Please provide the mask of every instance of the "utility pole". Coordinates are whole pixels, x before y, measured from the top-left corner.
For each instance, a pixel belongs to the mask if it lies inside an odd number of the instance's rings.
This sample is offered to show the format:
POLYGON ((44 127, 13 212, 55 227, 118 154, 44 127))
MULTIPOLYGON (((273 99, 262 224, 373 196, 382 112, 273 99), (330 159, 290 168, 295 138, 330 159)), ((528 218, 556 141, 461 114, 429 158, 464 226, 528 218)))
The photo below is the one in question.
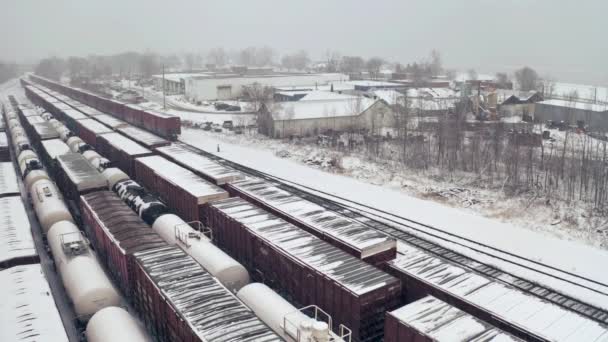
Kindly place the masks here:
POLYGON ((166 110, 166 106, 165 91, 165 68, 163 63, 162 67, 162 71, 163 81, 162 80, 163 85, 162 90, 163 88, 163 109, 166 110))

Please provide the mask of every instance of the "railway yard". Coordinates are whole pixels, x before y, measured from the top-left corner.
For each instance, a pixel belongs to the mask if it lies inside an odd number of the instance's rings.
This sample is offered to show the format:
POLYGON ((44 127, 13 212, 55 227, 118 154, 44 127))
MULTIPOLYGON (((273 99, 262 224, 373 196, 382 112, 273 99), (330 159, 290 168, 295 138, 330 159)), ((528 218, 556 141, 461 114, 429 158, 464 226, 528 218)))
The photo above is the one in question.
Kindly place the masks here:
POLYGON ((181 139, 180 117, 111 100, 31 74, 20 79, 20 88, 2 99, 2 118, 0 128, 0 279, 2 290, 0 341, 342 341, 608 341, 608 284, 441 229, 431 223, 412 219, 284 177, 279 177, 231 158, 223 158, 181 139))

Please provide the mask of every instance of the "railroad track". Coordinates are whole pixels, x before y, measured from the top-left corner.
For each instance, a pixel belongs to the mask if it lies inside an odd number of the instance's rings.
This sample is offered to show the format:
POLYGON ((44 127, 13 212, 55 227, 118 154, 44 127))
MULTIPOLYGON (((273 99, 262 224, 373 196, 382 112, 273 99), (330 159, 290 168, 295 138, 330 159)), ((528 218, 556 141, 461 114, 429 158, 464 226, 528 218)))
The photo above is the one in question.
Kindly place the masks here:
POLYGON ((543 275, 604 296, 608 296, 608 285, 543 263, 515 255, 507 251, 483 244, 401 216, 370 207, 363 204, 266 173, 218 156, 181 141, 189 150, 249 175, 277 183, 285 190, 304 198, 325 208, 348 217, 406 243, 460 266, 514 287, 521 291, 538 297, 589 318, 599 323, 608 324, 608 311, 580 300, 544 285, 535 282, 464 255, 430 240, 434 238, 462 247, 543 275), (414 230, 417 234, 409 233, 403 229, 414 230))

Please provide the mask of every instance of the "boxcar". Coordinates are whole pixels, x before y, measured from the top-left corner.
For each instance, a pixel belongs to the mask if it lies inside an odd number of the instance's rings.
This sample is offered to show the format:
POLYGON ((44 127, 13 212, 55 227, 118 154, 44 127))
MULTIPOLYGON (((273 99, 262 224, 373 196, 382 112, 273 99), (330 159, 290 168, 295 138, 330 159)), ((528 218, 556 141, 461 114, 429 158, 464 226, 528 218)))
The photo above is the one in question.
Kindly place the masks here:
POLYGON ((199 221, 205 223, 202 210, 207 203, 211 201, 227 198, 229 193, 219 187, 206 181, 190 171, 160 156, 150 156, 136 159, 135 164, 135 179, 146 188, 159 194, 160 198, 174 210, 176 214, 186 221, 199 221))
POLYGON ((248 179, 241 181, 229 183, 226 187, 231 195, 242 197, 271 211, 277 215, 361 259, 376 265, 380 265, 387 261, 396 258, 396 239, 371 228, 360 222, 326 209, 321 206, 280 188, 278 184, 273 183, 260 179, 248 179))
POLYGON ((335 323, 342 324, 351 329, 354 341, 377 341, 382 337, 384 326, 384 312, 398 307, 402 283, 396 278, 348 254, 311 234, 276 216, 267 212, 240 198, 232 198, 212 203, 206 207, 207 217, 219 246, 225 249, 250 270, 253 276, 274 287, 276 291, 287 293, 292 300, 303 306, 315 304, 331 315, 335 323))
POLYGON ((126 126, 129 124, 124 121, 107 114, 102 114, 94 117, 92 118, 107 126, 113 129, 116 129, 120 127, 126 126))
POLYGON ((165 157, 182 166, 211 182, 217 185, 223 185, 230 182, 234 182, 246 178, 243 174, 235 170, 210 159, 190 150, 184 145, 180 143, 174 144, 163 147, 156 148, 157 152, 165 157))
POLYGON ((8 138, 5 132, 0 132, 0 161, 10 161, 10 148, 8 138))
POLYGON ((10 268, 15 266, 35 263, 39 262, 39 257, 35 247, 27 214, 24 205, 20 196, 13 196, 0 198, 0 237, 0 269, 10 268))
POLYGON ((54 128, 50 122, 39 122, 32 125, 33 141, 39 141, 51 139, 55 139, 59 137, 59 132, 54 128))
POLYGON ((99 122, 89 118, 89 119, 78 120, 77 125, 78 127, 76 131, 80 138, 88 144, 92 146, 93 148, 97 148, 97 136, 102 134, 114 132, 110 128, 104 125, 99 122))
POLYGON ((88 117, 81 112, 75 109, 71 108, 63 111, 63 120, 66 124, 67 127, 71 130, 75 132, 77 132, 78 127, 77 122, 78 120, 87 119, 88 117))
POLYGON ((608 336, 608 327, 591 319, 542 299, 533 294, 523 292, 499 281, 481 276, 475 272, 452 263, 408 244, 404 244, 400 248, 400 254, 398 258, 388 263, 387 271, 402 280, 405 300, 409 302, 431 295, 522 339, 534 341, 548 341, 561 340, 568 336, 577 336, 576 340, 596 340, 601 336, 608 336))
POLYGON ((76 153, 68 153, 57 157, 57 163, 56 182, 66 198, 72 200, 78 201, 80 195, 98 190, 107 189, 107 182, 100 172, 91 165, 82 154, 76 153))
POLYGON ((495 341, 514 342, 522 340, 504 332, 497 328, 433 297, 429 296, 390 312, 386 313, 384 342, 414 341, 425 342, 446 342, 495 341))
POLYGON ((107 115, 102 112, 94 108, 79 102, 71 101, 78 104, 75 108, 84 114, 89 117, 93 117, 101 115, 107 115))
POLYGON ((16 196, 20 195, 20 192, 17 180, 17 174, 14 167, 13 163, 9 161, 2 161, 0 164, 0 197, 12 196, 16 196))
POLYGON ((56 170, 57 157, 70 153, 71 153, 69 146, 59 139, 52 139, 40 142, 41 149, 38 150, 40 156, 42 160, 44 165, 46 165, 51 175, 54 175, 56 170))
POLYGON ((134 282, 130 285, 135 291, 133 296, 135 309, 139 312, 149 331, 160 341, 184 342, 205 341, 223 342, 236 341, 250 342, 257 341, 281 341, 279 337, 232 294, 190 257, 177 247, 170 246, 134 253, 137 264, 134 274, 134 282))
POLYGON ((130 125, 118 128, 117 131, 129 138, 134 140, 138 142, 146 147, 150 149, 157 147, 166 146, 171 144, 169 141, 154 134, 150 133, 146 131, 130 125))
POLYGON ((134 282, 131 278, 134 272, 134 264, 133 253, 159 247, 166 246, 166 242, 133 212, 115 193, 107 191, 97 191, 80 197, 80 206, 84 224, 90 228, 92 232, 90 236, 99 258, 106 265, 112 277, 118 284, 127 299, 131 299, 131 294, 133 290, 130 285, 134 282))
POLYGON ((141 157, 149 156, 153 155, 153 152, 132 140, 118 133, 108 133, 98 137, 97 143, 98 145, 98 152, 116 164, 123 172, 127 173, 130 177, 134 178, 135 174, 134 170, 135 166, 135 159, 141 157))

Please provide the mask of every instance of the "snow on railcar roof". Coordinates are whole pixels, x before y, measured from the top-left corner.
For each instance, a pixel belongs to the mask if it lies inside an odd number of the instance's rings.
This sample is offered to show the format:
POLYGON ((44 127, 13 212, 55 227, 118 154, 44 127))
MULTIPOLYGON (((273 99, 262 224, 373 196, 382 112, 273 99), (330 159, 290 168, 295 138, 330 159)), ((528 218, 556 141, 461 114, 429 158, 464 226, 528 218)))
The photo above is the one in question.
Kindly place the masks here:
POLYGON ((104 113, 94 108, 79 102, 78 101, 79 105, 77 108, 77 110, 83 113, 88 116, 92 116, 105 115, 104 113))
POLYGON ((160 153, 167 156, 183 166, 201 173, 215 180, 216 184, 220 185, 245 178, 243 174, 233 169, 220 164, 210 159, 185 148, 182 145, 176 144, 155 149, 160 153))
POLYGON ((40 115, 39 112, 32 108, 21 108, 21 112, 24 117, 38 116, 40 115))
POLYGON ((70 148, 62 140, 58 139, 52 139, 48 140, 43 140, 41 143, 46 152, 52 159, 56 159, 58 156, 66 154, 71 152, 70 148))
POLYGON ((136 159, 152 169, 159 175, 175 184, 196 197, 204 197, 226 193, 226 191, 215 185, 206 181, 197 175, 186 169, 160 156, 147 156, 136 159))
POLYGON ((253 178, 232 183, 231 185, 274 208, 304 223, 325 234, 330 235, 361 251, 362 257, 366 257, 367 254, 390 249, 396 247, 396 240, 361 223, 326 209, 319 205, 279 188, 277 184, 260 179, 253 178))
POLYGON ((102 134, 112 132, 112 129, 95 120, 90 118, 86 118, 78 121, 80 125, 91 131, 96 134, 102 134))
POLYGON ((18 266, 0 272, 0 286, 3 290, 0 299, 1 303, 0 308, 0 341, 23 341, 27 342, 42 341, 51 341, 56 342, 69 341, 54 299, 52 295, 48 282, 44 276, 40 264, 18 266))
POLYGON ((63 111, 64 114, 74 120, 78 120, 87 119, 88 117, 78 110, 71 108, 63 111))
POLYGON ((210 205, 216 208, 254 232, 259 236, 281 249, 301 262, 308 265, 336 281, 354 293, 359 294, 366 293, 399 280, 375 267, 370 265, 332 245, 284 220, 242 199, 234 198, 213 202, 210 205))
POLYGON ((174 246, 169 246, 140 252, 134 254, 137 261, 146 271, 150 278, 160 289, 167 300, 190 326, 201 340, 222 342, 226 341, 282 341, 279 337, 248 308, 223 286, 202 267, 180 249, 174 246))
POLYGON ((483 341, 500 338, 501 341, 521 341, 521 340, 502 331, 495 327, 472 316, 467 313, 431 296, 428 296, 388 313, 407 325, 414 328, 418 331, 439 341, 470 341, 483 336, 487 338, 483 341))
POLYGON ((106 133, 101 136, 105 139, 115 148, 123 151, 130 155, 136 155, 149 154, 153 152, 148 149, 134 141, 118 133, 114 132, 112 133, 106 133))
POLYGON ((10 263, 10 260, 25 258, 38 258, 30 228, 30 223, 24 205, 20 196, 6 197, 0 199, 0 264, 10 263))
POLYGON ((42 139, 51 139, 59 137, 59 134, 55 128, 54 126, 53 128, 52 123, 44 121, 46 122, 41 122, 32 124, 33 129, 35 130, 37 135, 42 139))
POLYGON ((59 165, 70 179, 77 187, 79 191, 83 190, 107 187, 107 181, 87 160, 84 156, 78 153, 68 153, 57 157, 59 165))
POLYGON ((119 127, 122 126, 128 125, 125 121, 118 119, 111 115, 107 114, 102 114, 94 116, 94 119, 114 129, 119 127))
POLYGON ((31 116, 26 116, 25 118, 27 122, 31 125, 35 124, 36 123, 46 122, 46 120, 39 115, 35 115, 31 116))
POLYGON ((120 127, 116 129, 137 141, 147 146, 164 145, 170 144, 168 140, 139 128, 129 125, 130 126, 120 127))
POLYGON ((582 340, 596 340, 600 338, 608 339, 608 327, 583 316, 542 299, 536 296, 527 294, 517 289, 497 281, 488 279, 445 260, 428 253, 408 244, 404 244, 400 249, 401 254, 394 260, 389 262, 390 266, 418 278, 460 298, 465 301, 486 310, 495 316, 503 319, 527 331, 551 340, 577 341, 582 340), (581 334, 585 334, 586 338, 580 339, 581 334))
MULTIPOLYGON (((4 132, 0 132, 0 147, 7 147, 9 146, 8 142, 8 138, 6 133, 4 132)), ((1 119, 0 122, 2 121, 1 119)))
POLYGON ((17 175, 13 166, 13 162, 0 162, 0 196, 17 195, 19 194, 19 189, 17 181, 17 175))

